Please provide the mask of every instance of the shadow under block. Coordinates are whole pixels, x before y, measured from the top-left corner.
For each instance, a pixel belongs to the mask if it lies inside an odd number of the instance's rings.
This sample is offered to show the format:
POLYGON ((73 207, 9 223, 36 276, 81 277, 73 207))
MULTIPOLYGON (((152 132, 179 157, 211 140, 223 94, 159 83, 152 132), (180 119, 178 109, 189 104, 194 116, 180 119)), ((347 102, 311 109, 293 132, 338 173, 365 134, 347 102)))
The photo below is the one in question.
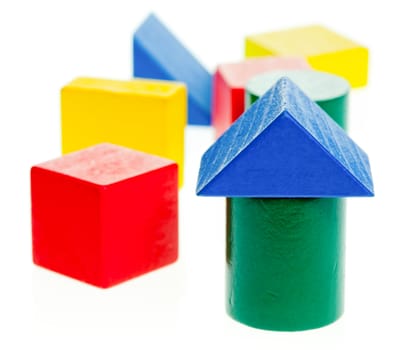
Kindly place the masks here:
POLYGON ((178 192, 177 165, 169 160, 109 144, 100 144, 33 167, 31 173, 33 251, 34 263, 43 267, 102 288, 109 287, 176 261, 178 253, 178 192))
POLYGON ((140 26, 134 34, 133 41, 133 73, 134 77, 181 81, 187 85, 188 93, 188 124, 203 125, 210 125, 211 103, 212 76, 155 15, 150 15, 146 19, 140 26))
POLYGON ((348 108, 348 98, 350 87, 348 82, 343 78, 333 74, 312 70, 279 70, 258 75, 249 80, 246 85, 246 106, 248 107, 267 91, 282 77, 288 77, 297 85, 301 88, 308 97, 315 102, 340 126, 344 129, 347 130, 348 108))
POLYGON ((276 56, 301 56, 305 57, 313 68, 319 70, 335 74, 343 77, 349 81, 352 87, 359 87, 367 85, 368 71, 368 49, 363 46, 324 27, 316 25, 308 26, 273 32, 259 34, 246 37, 245 42, 245 53, 246 57, 254 57, 275 55, 276 56))
POLYGON ((140 79, 136 79, 129 81, 120 81, 90 78, 78 78, 61 89, 62 154, 76 151, 103 142, 108 142, 171 159, 179 164, 179 184, 183 184, 184 152, 184 135, 186 123, 186 87, 181 83, 140 79))
POLYGON ((226 292, 228 313, 236 320, 250 326, 267 330, 294 331, 317 328, 335 322, 343 313, 344 267, 344 198, 283 199, 265 198, 227 198, 227 275, 226 292))
POLYGON ((272 70, 307 69, 310 67, 304 58, 296 57, 267 57, 269 58, 252 59, 234 63, 222 64, 218 66, 213 81, 213 104, 212 123, 215 129, 217 138, 244 112, 245 106, 245 86, 249 79, 259 74, 272 70))
POLYGON ((207 196, 242 197, 274 197, 278 198, 289 197, 332 197, 373 196, 373 185, 370 167, 367 155, 319 106, 308 98, 301 89, 286 77, 281 79, 246 111, 204 154, 201 161, 196 194, 207 196))

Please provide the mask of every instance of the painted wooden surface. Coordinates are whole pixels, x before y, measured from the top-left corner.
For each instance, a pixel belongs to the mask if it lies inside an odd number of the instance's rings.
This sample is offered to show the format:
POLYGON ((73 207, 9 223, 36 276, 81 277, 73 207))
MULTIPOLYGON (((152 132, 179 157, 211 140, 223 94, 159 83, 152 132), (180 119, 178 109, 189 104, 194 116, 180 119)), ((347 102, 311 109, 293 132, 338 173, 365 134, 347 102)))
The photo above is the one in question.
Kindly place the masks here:
POLYGON ((33 167, 31 173, 33 260, 38 265, 54 271, 99 287, 106 288, 174 262, 178 254, 178 190, 177 165, 172 161, 122 147, 109 144, 100 144, 33 167))
POLYGON ((235 319, 250 326, 263 329, 283 331, 293 331, 317 328, 331 323, 340 317, 343 311, 344 269, 344 198, 309 198, 291 199, 261 198, 227 198, 227 278, 226 291, 228 312, 235 319))
POLYGON ((78 78, 61 89, 62 149, 64 154, 84 148, 102 142, 108 142, 124 146, 170 159, 178 163, 180 185, 183 181, 184 149, 184 131, 186 124, 186 87, 181 83, 141 79, 126 81, 120 81, 91 78, 78 78))
POLYGON ((244 113, 204 154, 201 161, 196 194, 210 196, 241 197, 330 197, 373 196, 373 185, 370 167, 367 155, 317 104, 312 101, 288 78, 282 78, 244 113))
POLYGON ((250 79, 257 75, 268 71, 280 69, 298 69, 310 67, 304 58, 298 57, 268 57, 266 58, 251 59, 233 63, 227 63, 219 65, 214 76, 213 85, 213 114, 212 123, 216 132, 216 137, 218 137, 244 112, 245 106, 244 100, 245 98, 245 86, 250 79))
POLYGON ((361 45, 322 26, 316 25, 301 27, 285 30, 258 34, 247 36, 245 42, 245 53, 246 57, 254 57, 274 55, 280 56, 295 55, 300 55, 305 57, 313 68, 342 76, 349 81, 352 87, 359 87, 367 85, 368 71, 368 49, 361 45))
POLYGON ((367 156, 327 114, 287 77, 282 77, 256 101, 246 111, 207 151, 202 157, 197 189, 199 195, 227 197, 226 231, 227 235, 227 256, 226 303, 229 314, 236 320, 244 324, 261 329, 281 331, 297 331, 321 327, 336 321, 343 313, 344 267, 344 199, 339 197, 356 196, 373 196, 373 185, 367 156))
POLYGON ((276 81, 283 77, 288 77, 305 92, 307 96, 315 102, 338 124, 346 131, 348 123, 348 104, 350 85, 344 78, 329 73, 312 70, 281 70, 277 71, 273 71, 255 76, 247 82, 245 91, 246 107, 248 107, 274 85, 276 81))
POLYGON ((136 31, 133 38, 133 73, 134 77, 181 81, 187 85, 188 93, 188 123, 198 125, 210 125, 211 103, 212 76, 190 52, 170 31, 155 15, 151 14, 145 20, 136 31))

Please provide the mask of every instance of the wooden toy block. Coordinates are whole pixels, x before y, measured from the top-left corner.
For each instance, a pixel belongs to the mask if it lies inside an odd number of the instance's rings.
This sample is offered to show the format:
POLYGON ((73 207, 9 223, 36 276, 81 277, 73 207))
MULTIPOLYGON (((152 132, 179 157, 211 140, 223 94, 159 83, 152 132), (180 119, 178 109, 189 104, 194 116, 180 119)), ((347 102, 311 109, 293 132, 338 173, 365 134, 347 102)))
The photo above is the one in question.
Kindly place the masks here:
POLYGON ((101 144, 34 166, 31 171, 32 219, 33 241, 33 259, 35 264, 54 271, 99 287, 106 288, 174 262, 178 254, 178 191, 177 164, 167 159, 110 144, 101 144))
POLYGON ((302 27, 248 36, 245 41, 245 51, 246 57, 254 57, 274 55, 279 56, 294 55, 306 57, 311 66, 315 69, 339 75, 343 77, 349 81, 352 87, 359 87, 367 85, 368 65, 368 49, 361 45, 326 28, 318 25, 302 27))
POLYGON ((348 106, 348 98, 350 87, 348 82, 343 78, 333 74, 312 70, 279 70, 261 74, 249 80, 246 85, 246 106, 249 106, 274 85, 276 81, 283 77, 288 77, 301 88, 308 97, 315 102, 340 126, 344 129, 347 130, 348 106))
POLYGON ((223 64, 219 65, 214 76, 213 83, 213 104, 212 123, 216 132, 216 137, 218 137, 244 112, 245 106, 245 86, 249 79, 259 74, 273 70, 284 69, 301 69, 310 67, 304 58, 296 57, 267 57, 269 58, 252 59, 234 63, 223 64))
POLYGON ((282 78, 243 114, 207 151, 202 157, 197 189, 198 195, 237 197, 328 197, 373 196, 373 188, 368 157, 349 137, 317 104, 312 101, 288 78, 282 78))
POLYGON ((210 113, 212 81, 212 76, 155 15, 151 14, 146 19, 140 26, 135 33, 133 39, 133 73, 135 77, 182 81, 187 84, 188 94, 188 123, 198 125, 210 125, 210 113))
POLYGON ((250 326, 267 330, 294 331, 317 328, 335 322, 343 313, 344 265, 344 199, 338 197, 353 196, 373 196, 373 184, 367 156, 325 112, 305 95, 287 76, 280 79, 247 110, 207 151, 202 158, 196 194, 227 197, 227 278, 226 289, 228 313, 236 320, 250 326))
POLYGON ((90 78, 78 78, 64 87, 61 92, 62 134, 62 150, 64 154, 82 149, 98 143, 108 142, 171 159, 179 164, 179 182, 181 187, 183 180, 184 154, 184 134, 186 123, 186 87, 181 83, 140 79, 128 81, 120 81, 90 78))
POLYGON ((275 198, 227 198, 227 276, 228 280, 226 293, 228 314, 238 321, 256 328, 283 331, 297 331, 321 327, 336 321, 343 314, 344 266, 344 230, 345 208, 343 198, 311 198, 307 199, 275 198))

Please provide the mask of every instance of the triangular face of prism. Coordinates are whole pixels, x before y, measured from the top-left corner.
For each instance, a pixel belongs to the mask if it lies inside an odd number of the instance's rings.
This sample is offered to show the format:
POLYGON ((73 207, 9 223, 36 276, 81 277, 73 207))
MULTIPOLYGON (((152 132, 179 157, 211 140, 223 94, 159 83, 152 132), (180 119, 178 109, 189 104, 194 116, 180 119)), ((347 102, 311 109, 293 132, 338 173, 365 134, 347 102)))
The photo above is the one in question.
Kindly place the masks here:
POLYGON ((349 137, 318 105, 313 102, 288 78, 282 78, 241 116, 205 153, 202 158, 197 189, 197 195, 235 197, 330 197, 373 196, 372 176, 367 155, 349 137))
POLYGON ((198 193, 199 195, 214 196, 241 197, 336 197, 361 196, 371 196, 372 192, 365 187, 330 154, 304 129, 296 122, 288 112, 284 111, 277 119, 227 165, 203 188, 198 193))

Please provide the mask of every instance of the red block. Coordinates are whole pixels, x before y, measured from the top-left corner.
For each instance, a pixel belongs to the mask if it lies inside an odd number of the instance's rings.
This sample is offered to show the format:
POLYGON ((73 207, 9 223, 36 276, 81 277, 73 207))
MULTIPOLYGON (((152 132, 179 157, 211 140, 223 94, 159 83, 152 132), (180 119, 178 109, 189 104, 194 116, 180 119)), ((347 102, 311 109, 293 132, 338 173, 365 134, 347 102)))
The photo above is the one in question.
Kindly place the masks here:
POLYGON ((310 67, 306 60, 300 57, 267 57, 269 58, 252 59, 239 62, 219 65, 214 76, 213 91, 213 111, 212 122, 216 132, 216 137, 218 137, 244 112, 245 86, 249 79, 259 74, 272 70, 305 69, 310 67))
POLYGON ((109 144, 100 144, 33 167, 31 171, 33 256, 35 264, 99 287, 106 288, 176 261, 178 254, 178 184, 177 165, 170 160, 109 144))

